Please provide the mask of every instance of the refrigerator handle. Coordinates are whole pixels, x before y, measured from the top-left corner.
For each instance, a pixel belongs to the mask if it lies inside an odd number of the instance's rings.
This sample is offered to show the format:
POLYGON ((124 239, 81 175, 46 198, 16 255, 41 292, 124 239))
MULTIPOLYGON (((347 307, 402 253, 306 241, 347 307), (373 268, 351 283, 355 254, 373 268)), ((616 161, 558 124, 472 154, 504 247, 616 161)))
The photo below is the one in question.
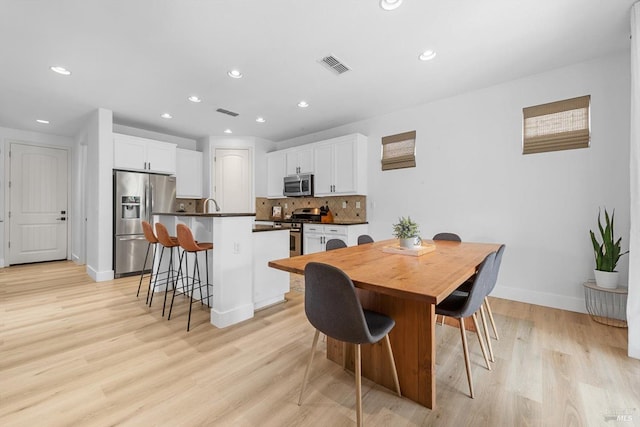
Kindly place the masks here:
POLYGON ((154 190, 153 186, 150 182, 147 190, 148 194, 147 201, 148 205, 147 210, 147 214, 149 218, 149 222, 151 222, 151 216, 153 205, 153 190, 154 190))

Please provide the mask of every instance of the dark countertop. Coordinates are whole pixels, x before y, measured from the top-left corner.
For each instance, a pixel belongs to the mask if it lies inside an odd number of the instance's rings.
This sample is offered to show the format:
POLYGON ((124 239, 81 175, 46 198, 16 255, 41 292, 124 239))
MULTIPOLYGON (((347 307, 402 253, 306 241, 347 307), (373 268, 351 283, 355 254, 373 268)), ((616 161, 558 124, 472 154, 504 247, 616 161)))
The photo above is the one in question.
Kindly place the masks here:
POLYGON ((269 225, 254 225, 252 232, 277 231, 287 231, 291 230, 289 228, 277 227, 269 225))
MULTIPOLYGON (((368 221, 358 220, 347 220, 343 221, 339 220, 335 220, 329 223, 325 222, 315 221, 308 221, 304 222, 305 224, 328 225, 357 225, 368 224, 368 221)), ((255 221, 266 221, 280 223, 301 223, 299 221, 288 219, 275 220, 271 219, 257 219, 257 217, 255 221)))
POLYGON ((255 216, 255 213, 222 213, 218 212, 212 213, 201 213, 185 212, 163 213, 157 212, 153 212, 152 215, 176 216, 197 217, 232 217, 251 216, 255 216))

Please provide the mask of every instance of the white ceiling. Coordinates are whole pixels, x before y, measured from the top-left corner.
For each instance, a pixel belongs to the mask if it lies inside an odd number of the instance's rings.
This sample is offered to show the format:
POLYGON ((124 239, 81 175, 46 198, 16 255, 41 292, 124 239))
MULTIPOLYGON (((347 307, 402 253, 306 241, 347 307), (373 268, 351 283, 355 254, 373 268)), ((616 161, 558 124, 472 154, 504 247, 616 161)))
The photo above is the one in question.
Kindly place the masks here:
POLYGON ((221 135, 229 127, 234 135, 253 136, 279 141, 329 128, 615 52, 629 49, 629 10, 635 0, 407 0, 394 12, 383 11, 374 0, 0 0, 0 126, 70 136, 77 134, 91 112, 100 106, 113 111, 115 123, 191 138, 221 135), (332 53, 353 70, 338 76, 324 68, 317 61, 332 53), (429 62, 418 61, 418 54, 427 49, 437 50, 437 57, 429 62), (68 77, 57 75, 48 68, 59 64, 74 72, 68 77), (238 80, 227 77, 228 69, 239 68, 245 77, 238 80), (240 113, 234 118, 215 112, 218 107, 240 113), (199 104, 190 103, 186 97, 196 94, 204 100, 199 104), (303 98, 311 105, 304 110, 296 106, 303 98), (159 116, 168 111, 175 117, 167 121, 159 116), (50 125, 37 124, 36 119, 50 119, 50 125), (266 123, 255 123, 256 116, 264 116, 266 123))

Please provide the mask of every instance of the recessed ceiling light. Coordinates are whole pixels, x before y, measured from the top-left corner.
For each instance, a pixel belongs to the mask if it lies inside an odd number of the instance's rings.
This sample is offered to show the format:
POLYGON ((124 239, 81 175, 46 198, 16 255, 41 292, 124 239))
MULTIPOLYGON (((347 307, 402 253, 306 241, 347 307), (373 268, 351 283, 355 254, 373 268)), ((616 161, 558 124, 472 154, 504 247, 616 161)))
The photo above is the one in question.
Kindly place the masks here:
POLYGON ((232 130, 230 129, 227 129, 223 131, 225 132, 223 133, 230 134, 232 133, 232 130))
POLYGON ((256 120, 256 122, 260 123, 264 123, 266 120, 262 117, 257 117, 256 120))
POLYGON ((50 122, 48 120, 38 119, 35 121, 42 124, 49 124, 50 122))
POLYGON ((233 69, 228 72, 228 75, 233 78, 238 79, 242 78, 243 76, 243 75, 239 70, 233 69))
POLYGON ((200 103, 202 100, 197 96, 193 95, 189 97, 188 100, 195 103, 200 103))
POLYGON ((305 101, 300 101, 297 105, 301 108, 306 108, 310 105, 305 101))
POLYGON ((427 50, 418 56, 421 61, 428 61, 436 57, 436 52, 433 50, 427 50))
POLYGON ((393 10, 397 8, 402 4, 402 0, 381 0, 380 3, 380 7, 383 9, 388 11, 393 10))
POLYGON ((160 116, 165 119, 169 119, 173 118, 171 114, 167 113, 164 113, 160 116))
POLYGON ((67 75, 65 76, 71 75, 71 71, 70 71, 65 68, 60 66, 51 66, 50 69, 55 72, 62 75, 67 75))

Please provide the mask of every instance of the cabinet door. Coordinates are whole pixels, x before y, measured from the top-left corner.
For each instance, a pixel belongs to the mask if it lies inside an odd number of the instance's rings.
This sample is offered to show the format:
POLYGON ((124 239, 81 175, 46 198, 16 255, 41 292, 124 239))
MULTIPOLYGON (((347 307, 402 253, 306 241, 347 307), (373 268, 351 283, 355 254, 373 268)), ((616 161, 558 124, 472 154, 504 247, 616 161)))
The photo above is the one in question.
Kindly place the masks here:
POLYGON ((328 145, 320 145, 315 148, 314 153, 314 165, 315 173, 314 177, 315 183, 315 196, 332 195, 333 176, 333 169, 332 165, 333 161, 333 154, 332 145, 326 144, 328 145))
POLYGON ((277 151, 275 152, 267 153, 267 197, 272 198, 279 198, 283 197, 283 179, 286 174, 285 169, 285 153, 277 151))
POLYGON ((298 154, 297 159, 298 157, 298 166, 301 173, 314 173, 315 168, 314 167, 314 151, 311 147, 307 149, 303 149, 297 150, 298 154))
POLYGON ((291 149, 286 151, 286 175, 291 175, 303 173, 314 173, 314 161, 313 163, 314 153, 312 148, 307 148, 301 149, 295 148, 297 149, 291 149))
POLYGON ((175 175, 176 171, 176 145, 169 143, 151 141, 146 144, 146 157, 148 165, 148 170, 152 172, 157 172, 175 175))
POLYGON ((334 183, 333 194, 357 193, 357 172, 356 149, 355 139, 350 141, 340 142, 333 145, 333 160, 332 164, 333 168, 334 183))
POLYGON ((203 164, 203 153, 191 150, 177 149, 176 158, 176 196, 180 198, 194 198, 198 199, 203 197, 203 178, 202 174, 203 164))
POLYGON ((285 152, 286 170, 286 175, 293 175, 299 173, 298 164, 298 156, 297 151, 293 150, 289 150, 285 152))
POLYGON ((308 233, 304 233, 303 250, 303 254, 308 254, 320 252, 326 251, 323 243, 324 239, 324 235, 322 234, 308 233))
POLYGON ((146 170, 146 142, 143 140, 125 135, 114 135, 114 169, 137 170, 146 170))

